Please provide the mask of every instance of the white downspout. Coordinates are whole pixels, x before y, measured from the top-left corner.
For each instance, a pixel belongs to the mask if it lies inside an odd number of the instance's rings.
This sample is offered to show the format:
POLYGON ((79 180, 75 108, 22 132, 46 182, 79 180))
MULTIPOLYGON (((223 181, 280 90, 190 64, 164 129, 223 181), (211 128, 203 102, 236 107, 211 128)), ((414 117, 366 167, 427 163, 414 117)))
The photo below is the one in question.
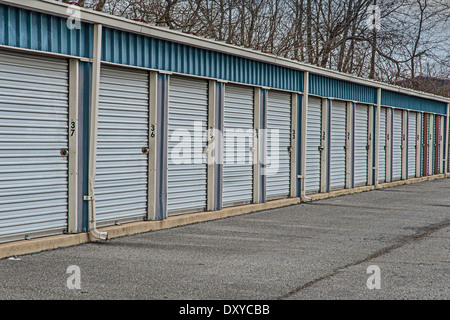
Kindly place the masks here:
POLYGON ((97 145, 98 125, 98 113, 99 95, 100 75, 101 51, 102 25, 95 23, 94 28, 93 55, 92 66, 92 79, 90 123, 90 139, 89 162, 89 181, 88 196, 85 196, 85 200, 89 200, 89 232, 95 238, 104 240, 108 239, 108 233, 98 231, 96 225, 95 202, 95 195, 94 191, 96 171, 97 145))

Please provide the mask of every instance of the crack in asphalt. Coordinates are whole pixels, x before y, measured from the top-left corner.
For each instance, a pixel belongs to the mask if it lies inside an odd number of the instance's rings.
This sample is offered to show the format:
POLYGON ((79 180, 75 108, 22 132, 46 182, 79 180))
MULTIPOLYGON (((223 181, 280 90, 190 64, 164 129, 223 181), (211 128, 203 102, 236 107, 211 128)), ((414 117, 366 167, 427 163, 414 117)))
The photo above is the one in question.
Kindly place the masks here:
POLYGON ((422 229, 424 231, 408 236, 404 237, 403 240, 391 246, 382 249, 372 254, 365 258, 334 269, 331 273, 320 277, 310 281, 279 297, 275 300, 280 300, 285 299, 305 289, 310 287, 319 282, 330 278, 339 274, 342 270, 365 263, 371 260, 386 254, 394 250, 413 242, 426 237, 436 231, 444 228, 450 226, 450 220, 446 220, 438 224, 429 225, 429 226, 422 229))

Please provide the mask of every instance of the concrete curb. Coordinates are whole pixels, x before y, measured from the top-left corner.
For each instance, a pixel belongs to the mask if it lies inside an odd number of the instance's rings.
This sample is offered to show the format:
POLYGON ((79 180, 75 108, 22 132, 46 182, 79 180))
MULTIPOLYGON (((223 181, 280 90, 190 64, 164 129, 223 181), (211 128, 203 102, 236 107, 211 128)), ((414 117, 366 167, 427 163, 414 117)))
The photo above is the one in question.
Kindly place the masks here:
MULTIPOLYGON (((110 239, 136 234, 172 228, 197 223, 220 219, 260 211, 278 208, 297 204, 301 203, 300 198, 289 198, 287 199, 276 200, 258 204, 252 204, 222 209, 223 210, 195 213, 175 216, 171 216, 164 220, 152 221, 144 221, 129 223, 123 225, 100 228, 99 231, 107 231, 110 239)), ((76 234, 68 234, 38 238, 30 240, 24 240, 0 244, 0 259, 21 255, 33 253, 64 247, 68 247, 91 242, 100 241, 94 238, 88 233, 78 233, 76 234)), ((364 186, 351 189, 345 189, 333 191, 326 193, 307 195, 313 201, 374 190, 376 186, 364 186)), ((441 174, 430 176, 380 184, 380 189, 421 182, 447 178, 450 175, 441 174)))

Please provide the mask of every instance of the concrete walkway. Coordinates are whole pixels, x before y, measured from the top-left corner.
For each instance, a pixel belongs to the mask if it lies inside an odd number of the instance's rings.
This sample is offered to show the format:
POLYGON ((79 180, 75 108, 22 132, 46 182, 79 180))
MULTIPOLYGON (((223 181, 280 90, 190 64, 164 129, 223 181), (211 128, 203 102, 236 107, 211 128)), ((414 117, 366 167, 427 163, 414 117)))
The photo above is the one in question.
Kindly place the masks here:
POLYGON ((450 179, 442 179, 327 199, 196 224, 55 250, 0 260, 0 299, 297 299, 450 299, 450 179), (80 289, 69 289, 67 284, 77 284, 74 277, 77 273, 67 273, 67 268, 74 265, 79 267, 80 289), (367 282, 370 276, 370 284, 380 284, 380 289, 368 289, 367 282), (376 266, 379 272, 367 273, 370 266, 376 266))

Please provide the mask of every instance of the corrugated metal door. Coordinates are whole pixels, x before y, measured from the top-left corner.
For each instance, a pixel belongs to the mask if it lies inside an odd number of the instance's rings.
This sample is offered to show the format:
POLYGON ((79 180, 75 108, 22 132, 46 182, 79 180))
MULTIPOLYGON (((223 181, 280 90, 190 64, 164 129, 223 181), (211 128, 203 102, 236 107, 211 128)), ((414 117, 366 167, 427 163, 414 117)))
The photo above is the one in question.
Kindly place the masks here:
POLYGON ((253 102, 254 92, 253 88, 249 87, 232 85, 226 85, 225 90, 224 115, 224 152, 223 175, 223 207, 251 203, 253 198, 253 114, 254 104, 253 102))
POLYGON ((321 145, 321 100, 319 99, 310 97, 307 112, 307 121, 306 156, 306 162, 305 193, 308 194, 320 192, 321 158, 321 153, 320 149, 321 145))
POLYGON ((207 192, 207 164, 206 160, 208 105, 208 82, 192 78, 176 77, 171 77, 169 91, 169 114, 168 175, 167 208, 169 215, 202 211, 206 210, 207 192))
POLYGON ((67 229, 68 199, 68 158, 61 155, 61 150, 68 150, 68 61, 0 52, 0 242, 23 239, 27 236, 31 237, 62 233, 67 229))
POLYGON ((290 150, 291 108, 291 94, 282 92, 273 91, 269 91, 268 95, 267 118, 267 127, 268 131, 267 138, 267 157, 268 161, 267 166, 266 195, 268 200, 289 197, 290 189, 290 150))
POLYGON ((354 135, 354 182, 355 186, 367 185, 368 159, 368 105, 361 105, 357 104, 355 108, 354 135))
POLYGON ((428 114, 424 113, 422 116, 422 157, 421 166, 422 176, 428 176, 428 153, 429 155, 428 149, 428 145, 429 141, 428 132, 429 127, 428 114))
POLYGON ((435 115, 434 127, 435 131, 434 136, 434 149, 435 147, 434 154, 434 174, 439 174, 440 172, 440 143, 441 145, 440 138, 440 131, 441 127, 440 122, 440 117, 439 115, 435 115))
POLYGON ((392 174, 393 180, 400 180, 402 171, 402 131, 403 127, 402 114, 401 110, 394 109, 393 112, 392 140, 392 148, 393 146, 392 155, 392 174))
POLYGON ((435 124, 435 115, 433 114, 434 115, 430 115, 430 127, 429 131, 430 143, 429 141, 430 148, 430 152, 431 158, 429 162, 429 175, 433 175, 434 171, 435 153, 435 136, 434 132, 435 124))
POLYGON ((426 176, 431 175, 431 169, 433 165, 433 151, 432 153, 433 147, 433 140, 432 127, 433 115, 428 113, 427 118, 427 151, 426 176))
POLYGON ((408 175, 407 173, 408 178, 414 178, 416 175, 416 152, 417 144, 416 146, 417 136, 417 127, 416 122, 417 116, 416 112, 411 112, 410 110, 408 117, 408 138, 407 142, 408 148, 408 175))
POLYGON ((346 164, 346 103, 338 101, 333 101, 331 111, 331 130, 330 134, 331 138, 330 151, 330 189, 333 190, 345 188, 346 164))
POLYGON ((98 225, 107 225, 125 221, 142 220, 146 216, 147 210, 148 166, 148 156, 147 152, 148 146, 149 106, 148 102, 149 94, 148 72, 107 67, 101 68, 98 124, 98 133, 95 189, 96 217, 98 225))
POLYGON ((378 168, 379 182, 386 182, 386 129, 387 118, 386 120, 387 113, 385 107, 381 107, 380 118, 380 127, 379 140, 380 138, 379 145, 379 164, 378 168))
POLYGON ((419 161, 419 171, 418 175, 419 177, 423 176, 423 157, 424 159, 423 150, 424 138, 423 134, 424 132, 423 121, 423 117, 424 117, 423 113, 419 113, 419 117, 417 120, 417 126, 418 130, 417 135, 420 136, 420 140, 416 142, 419 149, 419 158, 416 160, 419 161))

